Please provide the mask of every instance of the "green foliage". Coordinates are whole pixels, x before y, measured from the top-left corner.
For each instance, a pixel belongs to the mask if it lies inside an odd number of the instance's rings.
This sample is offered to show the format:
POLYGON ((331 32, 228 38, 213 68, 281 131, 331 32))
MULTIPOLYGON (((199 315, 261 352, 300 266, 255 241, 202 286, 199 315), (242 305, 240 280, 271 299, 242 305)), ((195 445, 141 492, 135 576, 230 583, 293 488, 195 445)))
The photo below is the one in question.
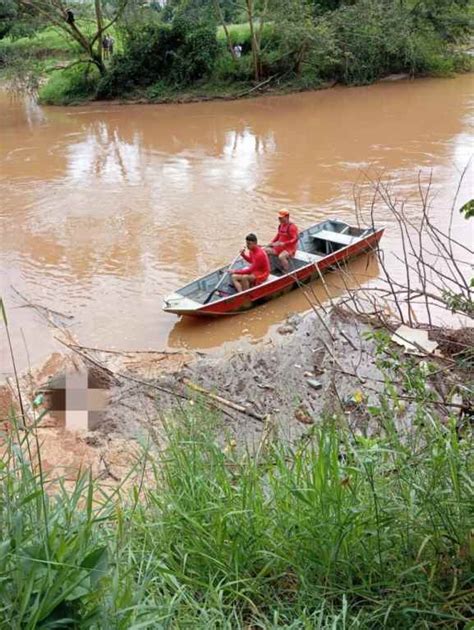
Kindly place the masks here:
POLYGON ((7 36, 13 39, 31 36, 45 23, 42 19, 34 15, 30 8, 20 5, 17 0, 0 0, 0 40, 7 36))
POLYGON ((18 10, 15 0, 0 0, 0 40, 6 36, 11 31, 15 24, 15 22, 18 18, 18 10))
POLYGON ((367 84, 388 73, 405 72, 414 74, 448 75, 456 69, 454 58, 429 20, 417 20, 413 11, 404 5, 383 0, 360 0, 354 6, 344 6, 329 17, 335 29, 338 47, 340 51, 339 77, 346 84, 367 84))
POLYGON ((0 615, 3 628, 60 628, 71 627, 80 621, 84 623, 91 622, 97 611, 95 600, 98 587, 109 570, 107 543, 98 524, 107 519, 109 505, 100 514, 92 509, 93 486, 89 477, 85 476, 78 479, 72 492, 68 492, 61 482, 57 483, 56 497, 50 498, 42 470, 33 468, 28 456, 39 444, 31 433, 22 438, 19 445, 8 439, 0 467, 0 573, 2 577, 0 585, 0 615))
POLYGON ((100 81, 99 94, 101 98, 110 98, 152 85, 158 81, 164 81, 171 85, 187 85, 209 75, 214 65, 217 54, 218 46, 214 27, 193 23, 178 17, 171 25, 159 24, 149 24, 138 29, 132 29, 127 33, 124 43, 124 53, 115 56, 108 74, 100 81))
POLYGON ((39 91, 39 98, 42 103, 53 105, 65 105, 75 103, 94 98, 96 94, 99 81, 99 74, 97 70, 93 65, 87 64, 80 64, 69 69, 54 71, 50 79, 39 91))
POLYGON ((465 219, 469 219, 474 218, 474 199, 471 199, 471 200, 467 202, 461 207, 460 212, 460 213, 464 215, 465 219))
POLYGON ((309 4, 313 9, 316 14, 320 14, 325 12, 332 11, 337 9, 344 4, 344 0, 309 0, 309 4))
MULTIPOLYGON (((161 467, 157 490, 150 489, 138 512, 133 533, 133 555, 141 565, 153 549, 156 557, 146 565, 150 575, 161 576, 151 596, 157 602, 173 589, 183 594, 184 601, 176 612, 178 626, 181 613, 191 606, 196 624, 203 609, 221 612, 239 628, 247 622, 269 628, 276 617, 278 624, 316 625, 317 618, 332 623, 345 608, 348 626, 377 627, 383 620, 388 627, 418 627, 436 620, 449 626, 469 613, 465 603, 457 610, 443 608, 454 578, 441 557, 463 557, 469 541, 469 489, 462 480, 469 458, 468 443, 459 443, 453 428, 444 430, 439 424, 425 434, 423 449, 412 451, 390 430, 384 438, 354 439, 330 423, 315 431, 312 437, 297 447, 270 446, 259 461, 233 451, 231 442, 223 451, 214 438, 208 420, 200 414, 192 413, 171 431, 165 464, 161 467)), ((407 382, 421 404, 426 402, 421 380, 412 369, 407 382)), ((469 561, 456 561, 461 592, 469 583, 469 561)), ((391 399, 388 395, 384 421, 388 425, 391 399)))
POLYGON ((245 55, 239 59, 233 60, 230 54, 226 53, 219 56, 214 70, 214 74, 218 81, 225 83, 235 83, 251 81, 253 76, 253 67, 251 58, 249 55, 245 55))
MULTIPOLYGON (((226 19, 242 20, 227 26, 231 42, 242 46, 242 58, 233 61, 228 50, 228 44, 222 25, 216 25, 215 5, 207 0, 171 0, 163 9, 158 5, 152 8, 140 0, 131 0, 121 19, 114 27, 117 44, 112 62, 107 62, 98 90, 99 98, 111 98, 150 94, 156 99, 185 90, 210 94, 219 93, 218 84, 225 92, 233 82, 237 93, 244 90, 243 83, 251 84, 257 76, 264 80, 272 76, 280 85, 309 88, 331 81, 353 85, 370 83, 390 73, 408 73, 412 75, 444 76, 473 69, 473 59, 461 50, 472 30, 473 10, 470 0, 353 0, 269 0, 258 55, 257 71, 252 66, 252 50, 250 28, 242 5, 231 0, 219 0, 226 19)), ((79 46, 56 29, 46 28, 29 37, 15 39, 10 35, 0 43, 0 65, 8 65, 16 54, 42 59, 48 57, 81 59, 79 46)), ((84 93, 90 99, 93 89, 76 78, 68 81, 79 89, 71 97, 52 97, 51 102, 69 102, 84 93)), ((88 8, 80 4, 77 13, 83 31, 89 34, 88 8)), ((254 3, 254 25, 258 39, 263 2, 254 3)), ((75 92, 66 88, 66 80, 55 79, 48 89, 61 93, 75 92)), ((12 14, 12 0, 3 0, 5 20, 12 14)), ((116 3, 105 2, 104 6, 111 16, 116 3)), ((3 16, 0 11, 0 30, 3 16)))
POLYGON ((413 359, 401 360, 383 333, 375 333, 377 361, 386 385, 367 409, 380 431, 370 436, 355 435, 341 418, 328 418, 295 444, 269 439, 252 455, 226 437, 218 418, 196 403, 169 421, 165 451, 160 453, 145 487, 131 493, 128 506, 115 495, 98 490, 89 477, 80 477, 70 492, 59 483, 52 485, 27 457, 35 430, 25 431, 16 443, 10 436, 0 468, 0 614, 7 627, 66 627, 126 629, 144 627, 243 628, 392 628, 465 628, 470 616, 472 486, 473 458, 469 436, 459 431, 454 418, 445 424, 437 415, 428 381, 434 367, 413 359), (395 426, 403 400, 393 382, 402 383, 402 395, 411 399, 414 428, 402 437, 395 426))
POLYGON ((473 8, 472 0, 419 0, 414 5, 412 9, 412 13, 415 25, 419 28, 424 28, 424 24, 429 24, 440 37, 448 41, 455 42, 465 39, 472 33, 473 23, 473 8))
POLYGON ((215 63, 218 51, 218 47, 215 26, 201 23, 191 26, 186 20, 182 19, 178 22, 176 19, 173 24, 173 29, 182 33, 182 43, 176 51, 170 75, 171 80, 175 83, 183 85, 187 85, 210 75, 215 63))
MULTIPOLYGON (((444 290, 442 296, 448 308, 454 313, 465 313, 468 317, 474 318, 474 301, 471 297, 467 297, 464 295, 456 293, 451 290, 444 290)), ((473 279, 471 281, 471 288, 474 284, 473 279)), ((472 296, 472 290, 471 293, 472 296)))
POLYGON ((42 58, 49 56, 56 56, 67 57, 79 51, 79 46, 67 38, 62 31, 52 27, 48 27, 36 32, 32 35, 28 36, 22 36, 17 38, 12 36, 5 38, 0 44, 0 49, 6 50, 14 53, 23 54, 27 53, 30 55, 42 58))

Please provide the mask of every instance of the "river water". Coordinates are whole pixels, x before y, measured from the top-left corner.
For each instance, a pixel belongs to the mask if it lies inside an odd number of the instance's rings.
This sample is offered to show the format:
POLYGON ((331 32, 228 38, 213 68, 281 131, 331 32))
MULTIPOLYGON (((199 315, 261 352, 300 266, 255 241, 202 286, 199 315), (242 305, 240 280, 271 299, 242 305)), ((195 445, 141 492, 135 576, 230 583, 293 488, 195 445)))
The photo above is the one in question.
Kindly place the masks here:
MULTIPOLYGON (((381 176, 392 185, 395 194, 414 203, 412 211, 416 216, 419 173, 423 182, 432 175, 432 217, 444 226, 461 173, 473 152, 472 134, 473 75, 456 78, 387 82, 368 87, 346 88, 233 102, 217 102, 180 105, 133 105, 99 104, 68 108, 40 107, 32 101, 11 100, 4 94, 0 96, 0 253, 1 293, 5 300, 12 337, 20 368, 28 362, 39 363, 58 347, 37 311, 22 307, 13 286, 34 302, 73 316, 70 329, 84 345, 129 349, 192 347, 202 349, 218 348, 226 343, 261 340, 290 313, 308 310, 306 298, 298 291, 248 313, 220 320, 189 321, 161 312, 162 297, 186 282, 234 258, 242 245, 245 234, 253 230, 265 242, 274 235, 277 209, 288 206, 296 223, 302 228, 325 217, 335 216, 354 221, 354 191, 362 185, 363 199, 368 193, 367 178, 381 176)), ((401 246, 392 216, 382 210, 375 220, 388 226, 382 244, 395 271, 401 246)), ((350 265, 355 284, 374 281, 380 273, 375 259, 363 257, 350 265)), ((472 170, 461 187, 458 204, 473 196, 472 170)), ((454 232, 459 239, 472 239, 463 219, 455 215, 454 232)), ((333 295, 343 293, 344 287, 336 273, 326 276, 333 295)), ((2 373, 11 370, 5 358, 6 341, 1 333, 2 373)), ((315 282, 314 289, 324 301, 323 289, 315 282)))

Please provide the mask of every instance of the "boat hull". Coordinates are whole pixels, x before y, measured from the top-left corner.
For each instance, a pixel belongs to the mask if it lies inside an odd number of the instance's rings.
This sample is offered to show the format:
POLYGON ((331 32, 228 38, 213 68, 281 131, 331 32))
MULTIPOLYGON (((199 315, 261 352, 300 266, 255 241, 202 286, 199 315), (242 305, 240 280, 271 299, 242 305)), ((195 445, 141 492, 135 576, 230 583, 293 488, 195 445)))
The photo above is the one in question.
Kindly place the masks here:
POLYGON ((310 262, 291 273, 254 287, 244 292, 235 294, 220 300, 201 305, 197 308, 168 307, 164 309, 168 312, 183 315, 198 317, 213 317, 227 315, 234 315, 247 310, 283 295, 303 284, 317 279, 331 267, 345 262, 365 252, 375 250, 385 230, 382 228, 369 235, 315 262, 310 262))

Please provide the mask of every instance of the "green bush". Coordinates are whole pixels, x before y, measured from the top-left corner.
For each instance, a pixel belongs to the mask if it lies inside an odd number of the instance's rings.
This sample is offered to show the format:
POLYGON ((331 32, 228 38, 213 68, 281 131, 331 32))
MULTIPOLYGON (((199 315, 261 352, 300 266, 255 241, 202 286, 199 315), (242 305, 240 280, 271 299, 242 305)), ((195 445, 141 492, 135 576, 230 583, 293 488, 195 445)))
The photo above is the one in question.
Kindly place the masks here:
POLYGON ((336 65, 335 77, 347 84, 368 84, 389 73, 406 72, 413 74, 447 75, 453 72, 456 66, 454 56, 441 36, 428 19, 421 20, 418 14, 402 4, 388 2, 384 0, 361 0, 355 5, 341 7, 328 18, 334 30, 337 45, 339 61, 336 65))
POLYGON ((473 32, 474 20, 474 6, 471 0, 420 0, 413 5, 412 12, 414 24, 417 29, 424 29, 428 24, 443 41, 455 43, 462 41, 468 41, 473 32))
POLYGON ((301 86, 306 80, 309 86, 317 85, 334 76, 338 66, 340 55, 333 26, 328 20, 323 18, 314 23, 301 23, 286 22, 279 24, 274 24, 265 32, 262 41, 262 58, 264 74, 285 76, 289 78, 296 75, 302 79, 301 86))
POLYGON ((145 88, 159 81, 175 86, 184 86, 210 75, 214 65, 218 50, 215 28, 186 21, 182 19, 175 19, 172 24, 148 24, 137 29, 131 29, 126 35, 124 42, 124 53, 114 56, 109 72, 99 83, 98 93, 101 98, 111 98, 132 92, 138 88, 145 88))
POLYGON ((251 81, 253 78, 253 69, 252 60, 250 55, 245 55, 238 59, 234 60, 227 49, 219 55, 214 68, 214 75, 217 80, 227 83, 247 81, 251 81))
POLYGON ((178 84, 188 85, 211 74, 215 63, 219 48, 216 36, 216 30, 214 25, 198 24, 194 25, 184 20, 179 21, 175 20, 173 26, 173 31, 181 32, 182 42, 175 54, 170 74, 170 80, 178 84))
POLYGON ((94 98, 96 94, 99 81, 99 71, 92 65, 85 65, 81 64, 68 69, 55 71, 47 83, 39 90, 39 98, 42 103, 53 105, 65 105, 75 103, 94 98))
POLYGON ((390 6, 379 0, 362 0, 355 5, 343 7, 334 13, 332 20, 335 29, 338 47, 340 51, 340 59, 339 76, 345 84, 365 84, 370 83, 388 72, 396 72, 401 70, 400 57, 400 49, 406 37, 406 30, 410 28, 403 11, 396 6, 390 6))

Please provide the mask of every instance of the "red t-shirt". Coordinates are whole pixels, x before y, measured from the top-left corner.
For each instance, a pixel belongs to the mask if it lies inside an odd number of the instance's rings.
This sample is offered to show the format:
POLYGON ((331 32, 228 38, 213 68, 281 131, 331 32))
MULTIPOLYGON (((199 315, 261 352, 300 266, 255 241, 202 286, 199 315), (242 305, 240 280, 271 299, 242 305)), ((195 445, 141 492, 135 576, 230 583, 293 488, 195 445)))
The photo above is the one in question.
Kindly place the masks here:
POLYGON ((247 254, 243 253, 242 256, 246 261, 250 263, 250 266, 238 270, 232 271, 233 274, 242 275, 253 275, 256 280, 256 284, 259 284, 265 281, 268 277, 270 273, 270 264, 268 256, 264 249, 259 246, 257 246, 247 254))
POLYGON ((284 243, 284 246, 279 246, 274 249, 277 249, 279 253, 284 250, 288 252, 290 255, 294 255, 296 251, 299 234, 298 229, 296 225, 292 223, 283 223, 279 225, 277 234, 270 243, 279 242, 284 243))

